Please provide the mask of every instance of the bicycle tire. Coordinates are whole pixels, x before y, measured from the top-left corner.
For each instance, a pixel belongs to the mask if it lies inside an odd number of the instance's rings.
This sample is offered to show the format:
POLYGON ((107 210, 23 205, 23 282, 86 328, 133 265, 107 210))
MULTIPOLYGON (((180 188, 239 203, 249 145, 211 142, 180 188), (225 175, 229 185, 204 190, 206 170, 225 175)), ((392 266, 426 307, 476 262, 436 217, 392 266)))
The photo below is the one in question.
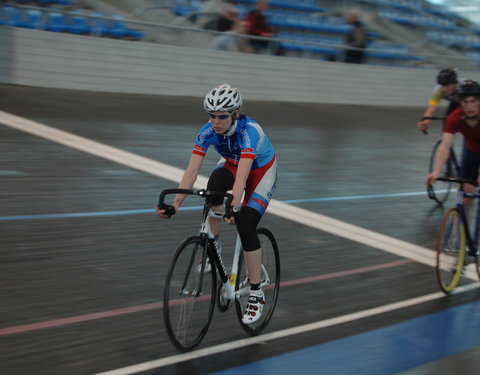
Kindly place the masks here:
MULTIPOLYGON (((439 204, 443 204, 447 200, 450 193, 453 187, 453 183, 446 181, 438 181, 433 185, 429 185, 427 189, 428 194, 429 198, 435 200, 439 204)), ((458 166, 453 164, 457 162, 454 157, 449 157, 441 174, 441 177, 458 177, 458 166)), ((434 145, 430 159, 429 170, 430 174, 433 171, 435 163, 436 155, 441 142, 440 140, 434 145)))
POLYGON ((477 273, 479 279, 480 281, 480 261, 479 259, 480 255, 476 254, 478 255, 475 258, 475 265, 477 273))
POLYGON ((451 208, 443 217, 440 225, 437 240, 436 274, 439 287, 447 295, 451 293, 460 281, 465 263, 466 247, 466 231, 464 222, 460 213, 457 208, 451 208))
POLYGON ((249 294, 249 285, 243 253, 240 255, 238 272, 235 289, 238 296, 235 301, 237 316, 240 324, 246 333, 252 336, 258 335, 265 329, 273 315, 277 303, 280 285, 280 257, 277 243, 273 234, 267 229, 262 227, 256 230, 260 240, 262 252, 262 284, 264 284, 262 288, 265 294, 265 303, 261 317, 257 322, 250 324, 244 324, 242 320, 249 294))
POLYGON ((212 263, 211 272, 205 272, 205 265, 211 258, 206 256, 208 252, 207 240, 199 236, 191 236, 179 244, 173 255, 167 273, 164 289, 163 309, 165 326, 170 340, 176 348, 182 351, 188 351, 194 349, 203 339, 207 332, 213 317, 217 290, 215 267, 212 263), (203 258, 207 260, 202 263, 203 258))

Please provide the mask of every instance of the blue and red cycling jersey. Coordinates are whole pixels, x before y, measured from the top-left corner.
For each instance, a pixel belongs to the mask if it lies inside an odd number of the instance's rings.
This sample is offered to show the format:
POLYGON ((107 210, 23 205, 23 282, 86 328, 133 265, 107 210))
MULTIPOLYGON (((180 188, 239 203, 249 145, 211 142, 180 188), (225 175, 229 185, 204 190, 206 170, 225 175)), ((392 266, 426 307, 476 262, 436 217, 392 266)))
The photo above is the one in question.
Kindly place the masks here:
POLYGON ((247 158, 254 159, 252 166, 252 170, 260 168, 272 162, 275 156, 275 151, 267 135, 256 121, 241 114, 227 134, 221 135, 216 134, 210 121, 205 124, 198 133, 193 150, 193 153, 201 156, 205 156, 209 146, 213 146, 220 155, 228 162, 237 166, 241 158, 247 158))

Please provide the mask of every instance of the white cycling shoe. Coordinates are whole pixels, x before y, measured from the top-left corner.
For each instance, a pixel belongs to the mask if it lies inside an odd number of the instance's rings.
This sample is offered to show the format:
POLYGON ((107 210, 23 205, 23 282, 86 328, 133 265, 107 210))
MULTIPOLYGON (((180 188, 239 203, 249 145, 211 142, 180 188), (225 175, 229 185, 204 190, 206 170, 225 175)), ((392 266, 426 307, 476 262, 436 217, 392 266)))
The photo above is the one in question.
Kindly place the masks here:
POLYGON ((265 304, 265 298, 264 294, 262 290, 251 290, 245 312, 241 321, 245 324, 250 324, 254 323, 259 320, 262 314, 263 308, 265 304))

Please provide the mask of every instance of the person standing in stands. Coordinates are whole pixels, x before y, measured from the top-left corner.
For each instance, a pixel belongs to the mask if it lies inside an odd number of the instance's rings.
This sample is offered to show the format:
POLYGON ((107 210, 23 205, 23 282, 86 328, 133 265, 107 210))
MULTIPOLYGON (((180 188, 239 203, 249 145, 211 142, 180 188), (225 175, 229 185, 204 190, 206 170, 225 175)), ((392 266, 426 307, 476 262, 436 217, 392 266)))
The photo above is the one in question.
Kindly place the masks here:
POLYGON ((216 14, 204 24, 204 28, 208 30, 212 30, 225 32, 233 29, 235 25, 239 18, 238 12, 234 5, 227 1, 221 1, 217 0, 215 1, 211 1, 206 3, 203 8, 203 12, 216 14))
MULTIPOLYGON (((251 10, 248 14, 246 19, 248 23, 249 29, 248 34, 261 37, 272 37, 273 33, 270 28, 268 24, 267 18, 264 12, 265 12, 269 5, 267 0, 258 0, 255 9, 251 10)), ((267 50, 269 46, 269 42, 266 40, 251 40, 250 42, 254 50, 258 53, 263 52, 267 50)))
POLYGON ((351 31, 347 35, 345 41, 346 48, 345 49, 345 53, 344 62, 349 63, 363 63, 365 54, 364 50, 367 44, 367 33, 365 28, 363 24, 360 20, 358 11, 354 9, 350 9, 345 16, 345 22, 352 26, 351 31))
POLYGON ((255 53, 249 42, 248 38, 240 36, 247 34, 247 30, 248 26, 247 22, 239 19, 236 22, 232 30, 228 31, 221 35, 215 37, 210 44, 210 48, 218 50, 238 52, 249 53, 255 53))

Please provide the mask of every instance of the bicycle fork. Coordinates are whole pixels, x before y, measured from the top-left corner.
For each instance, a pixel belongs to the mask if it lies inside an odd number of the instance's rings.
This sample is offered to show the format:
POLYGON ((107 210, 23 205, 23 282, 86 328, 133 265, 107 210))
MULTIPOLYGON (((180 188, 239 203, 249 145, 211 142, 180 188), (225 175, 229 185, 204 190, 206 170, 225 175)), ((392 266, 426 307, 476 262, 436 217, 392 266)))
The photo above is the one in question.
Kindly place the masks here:
POLYGON ((463 192, 457 197, 457 208, 461 215, 462 219, 464 223, 467 240, 468 247, 468 251, 466 255, 474 257, 477 256, 477 249, 479 238, 479 232, 478 228, 480 224, 480 204, 476 209, 475 216, 473 222, 473 227, 474 231, 472 233, 470 229, 470 224, 466 214, 465 209, 462 209, 463 202, 461 204, 460 200, 462 200, 466 197, 473 197, 476 195, 463 192), (473 239, 471 233, 475 234, 473 239))

